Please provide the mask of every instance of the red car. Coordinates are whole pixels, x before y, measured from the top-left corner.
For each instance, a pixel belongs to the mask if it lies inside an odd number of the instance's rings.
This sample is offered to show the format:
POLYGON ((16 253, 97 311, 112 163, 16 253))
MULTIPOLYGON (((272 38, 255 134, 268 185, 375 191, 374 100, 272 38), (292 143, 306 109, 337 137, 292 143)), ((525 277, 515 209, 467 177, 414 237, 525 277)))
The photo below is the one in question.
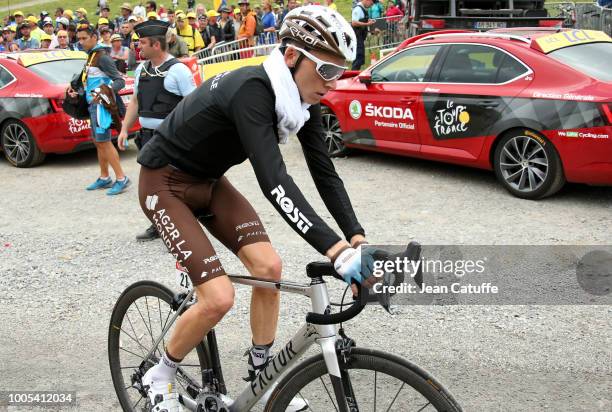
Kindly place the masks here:
MULTIPOLYGON (((82 52, 59 50, 35 50, 25 52, 0 54, 0 139, 1 147, 10 163, 18 167, 30 167, 41 163, 47 153, 64 153, 78 151, 93 146, 89 121, 75 119, 64 113, 61 106, 66 87, 75 74, 81 72, 86 60, 86 54, 82 52)), ((133 92, 133 79, 125 77, 126 87, 119 92, 126 105, 133 92)), ((134 133, 140 128, 137 123, 129 132, 134 133)), ((113 137, 118 134, 113 130, 113 137)))
POLYGON ((348 73, 323 100, 323 125, 330 154, 339 155, 356 148, 429 159, 494 170, 501 183, 515 196, 531 199, 543 198, 557 192, 566 181, 600 185, 612 185, 612 39, 603 32, 579 30, 521 28, 498 30, 482 33, 464 31, 428 33, 408 39, 392 53, 361 73, 348 73))

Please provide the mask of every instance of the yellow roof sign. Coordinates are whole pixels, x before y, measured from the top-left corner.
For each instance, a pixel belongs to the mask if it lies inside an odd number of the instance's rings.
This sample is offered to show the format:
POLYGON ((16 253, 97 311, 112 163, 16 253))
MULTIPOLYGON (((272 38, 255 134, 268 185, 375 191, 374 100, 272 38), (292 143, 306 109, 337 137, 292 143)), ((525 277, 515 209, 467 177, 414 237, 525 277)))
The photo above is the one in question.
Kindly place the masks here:
POLYGON ((600 42, 612 42, 612 39, 605 32, 590 30, 571 30, 536 38, 534 41, 542 52, 547 53, 563 48, 581 44, 600 42))
POLYGON ((50 51, 31 53, 26 53, 20 54, 18 60, 21 65, 25 67, 28 67, 35 64, 52 61, 66 60, 79 59, 86 59, 88 55, 84 52, 79 51, 59 50, 48 50, 50 51))

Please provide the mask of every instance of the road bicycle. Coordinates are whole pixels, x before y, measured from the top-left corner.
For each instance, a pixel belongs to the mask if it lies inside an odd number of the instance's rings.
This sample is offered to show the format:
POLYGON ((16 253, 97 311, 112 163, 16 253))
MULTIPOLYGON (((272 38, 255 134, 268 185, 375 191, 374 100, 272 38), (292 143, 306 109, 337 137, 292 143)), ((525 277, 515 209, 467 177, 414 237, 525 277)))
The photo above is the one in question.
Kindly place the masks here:
MULTIPOLYGON (((286 281, 271 281, 248 276, 228 275, 233 283, 262 288, 275 289, 281 292, 301 295, 310 299, 313 310, 306 315, 306 322, 270 361, 267 366, 233 400, 228 394, 223 374, 215 329, 210 331, 178 368, 176 382, 179 401, 188 410, 199 412, 237 412, 250 411, 268 390, 272 392, 263 410, 267 412, 286 411, 290 402, 296 397, 303 399, 308 411, 337 411, 346 412, 371 411, 462 411, 461 407, 449 391, 433 375, 406 359, 380 350, 361 348, 346 333, 342 323, 358 316, 368 302, 375 301, 365 287, 360 287, 358 295, 352 303, 331 303, 325 279, 331 277, 342 280, 330 263, 313 262, 306 266, 306 273, 310 280, 309 285, 286 281), (297 363, 311 345, 319 344, 321 353, 297 363), (332 306, 339 306, 340 312, 332 313, 332 306)), ((176 294, 164 285, 151 281, 140 281, 130 286, 121 294, 113 310, 109 328, 108 351, 112 379, 119 402, 124 411, 149 411, 150 403, 141 380, 146 371, 158 362, 165 347, 165 340, 177 318, 195 303, 195 293, 185 272, 179 272, 179 282, 187 290, 176 294)), ((420 246, 413 241, 401 255, 416 261, 420 256, 420 246)), ((404 278, 398 275, 394 282, 404 278)))

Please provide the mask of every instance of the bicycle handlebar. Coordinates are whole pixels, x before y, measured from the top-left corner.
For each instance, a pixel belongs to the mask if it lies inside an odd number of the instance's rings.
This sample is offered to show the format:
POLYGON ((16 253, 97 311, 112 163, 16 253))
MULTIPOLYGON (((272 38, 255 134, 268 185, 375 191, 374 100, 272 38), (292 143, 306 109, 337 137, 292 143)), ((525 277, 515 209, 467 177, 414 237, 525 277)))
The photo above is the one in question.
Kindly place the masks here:
MULTIPOLYGON (((308 312, 305 320, 309 323, 320 325, 327 325, 345 322, 357 316, 365 307, 368 301, 369 294, 368 289, 363 287, 359 284, 355 283, 358 287, 358 295, 348 309, 334 314, 320 314, 312 312, 308 312)), ((414 261, 420 259, 421 247, 419 243, 411 241, 403 252, 393 255, 381 250, 376 251, 375 256, 376 260, 381 260, 398 257, 403 258, 407 258, 414 261)), ((332 263, 327 262, 325 263, 317 263, 316 266, 307 267, 307 271, 313 270, 312 277, 332 276, 337 279, 345 281, 335 270, 332 263)), ((420 279, 417 283, 421 283, 420 279)))

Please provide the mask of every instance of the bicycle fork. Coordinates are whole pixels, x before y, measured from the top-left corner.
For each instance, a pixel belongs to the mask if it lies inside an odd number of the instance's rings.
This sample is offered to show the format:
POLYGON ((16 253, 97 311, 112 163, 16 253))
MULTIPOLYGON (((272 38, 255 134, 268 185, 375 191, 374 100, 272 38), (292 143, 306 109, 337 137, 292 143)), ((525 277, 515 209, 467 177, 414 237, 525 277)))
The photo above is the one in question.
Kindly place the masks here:
MULTIPOLYGON (((330 378, 336 399, 339 412, 357 412, 358 408, 349 375, 346 369, 341 370, 338 355, 346 360, 347 351, 350 351, 350 346, 355 344, 342 332, 340 333, 341 339, 339 340, 337 334, 336 325, 314 325, 320 337, 315 340, 320 345, 324 359, 330 378)), ((312 305, 314 313, 330 314, 331 308, 325 282, 321 281, 321 283, 311 284, 312 292, 312 305)))

